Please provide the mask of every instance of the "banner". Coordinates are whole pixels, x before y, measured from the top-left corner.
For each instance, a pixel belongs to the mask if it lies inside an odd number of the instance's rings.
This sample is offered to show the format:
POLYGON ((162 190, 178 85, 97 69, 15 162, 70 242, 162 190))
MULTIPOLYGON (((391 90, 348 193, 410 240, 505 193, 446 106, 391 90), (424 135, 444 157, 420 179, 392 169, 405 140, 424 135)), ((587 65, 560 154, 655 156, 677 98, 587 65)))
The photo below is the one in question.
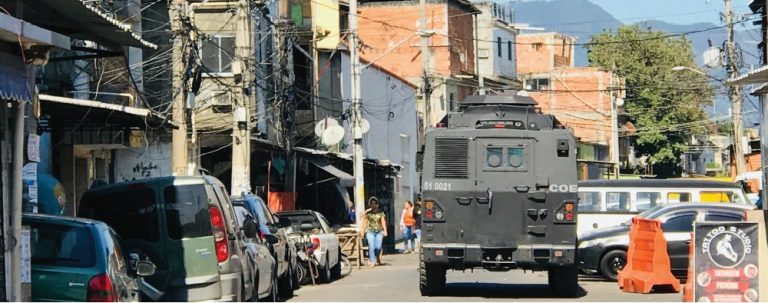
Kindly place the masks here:
POLYGON ((694 287, 693 300, 699 302, 756 302, 760 300, 758 296, 758 280, 759 271, 757 238, 758 234, 757 223, 735 222, 695 222, 694 229, 695 248, 694 257, 694 287))

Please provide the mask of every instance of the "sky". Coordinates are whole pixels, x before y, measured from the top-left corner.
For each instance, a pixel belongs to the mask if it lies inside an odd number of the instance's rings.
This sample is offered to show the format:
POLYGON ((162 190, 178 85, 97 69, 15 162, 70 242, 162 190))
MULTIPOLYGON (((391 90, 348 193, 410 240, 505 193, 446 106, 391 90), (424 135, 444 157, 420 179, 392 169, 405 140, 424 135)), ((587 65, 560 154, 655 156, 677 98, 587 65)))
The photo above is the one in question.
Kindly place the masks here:
MULTIPOLYGON (((716 24, 722 24, 719 13, 724 9, 724 0, 588 0, 600 6, 622 22, 627 23, 651 19, 657 19, 676 24, 690 24, 698 22, 708 22, 716 24)), ((732 5, 734 12, 742 14, 751 13, 748 7, 750 0, 733 0, 732 5)))

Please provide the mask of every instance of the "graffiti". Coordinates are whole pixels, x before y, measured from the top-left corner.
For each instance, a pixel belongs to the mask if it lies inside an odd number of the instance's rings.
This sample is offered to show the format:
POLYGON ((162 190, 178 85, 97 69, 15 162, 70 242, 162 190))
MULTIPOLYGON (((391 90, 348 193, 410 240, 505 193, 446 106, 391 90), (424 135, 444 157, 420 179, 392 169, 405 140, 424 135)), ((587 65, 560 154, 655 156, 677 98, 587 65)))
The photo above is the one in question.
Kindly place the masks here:
POLYGON ((158 165, 153 163, 154 162, 148 162, 145 166, 145 162, 138 162, 132 169, 133 172, 140 175, 142 177, 152 177, 152 171, 155 170, 159 170, 159 166, 158 165))

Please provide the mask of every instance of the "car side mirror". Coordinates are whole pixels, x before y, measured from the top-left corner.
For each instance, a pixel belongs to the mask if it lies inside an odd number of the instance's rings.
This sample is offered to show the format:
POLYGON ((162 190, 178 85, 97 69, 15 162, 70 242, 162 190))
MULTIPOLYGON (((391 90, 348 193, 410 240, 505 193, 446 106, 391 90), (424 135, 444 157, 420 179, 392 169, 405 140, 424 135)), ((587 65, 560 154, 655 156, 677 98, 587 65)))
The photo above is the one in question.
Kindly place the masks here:
POLYGON ((156 266, 152 262, 146 261, 138 261, 136 264, 136 275, 142 277, 148 277, 154 275, 156 271, 156 266))
POLYGON ((338 232, 341 228, 341 226, 339 225, 335 225, 331 228, 334 232, 338 232))
POLYGON ((275 244, 279 242, 279 240, 276 236, 272 235, 266 235, 266 241, 270 244, 275 244))
POLYGON ((279 219, 279 224, 278 224, 280 228, 286 228, 291 226, 292 222, 289 218, 281 217, 279 219))
POLYGON ((249 238, 256 238, 258 235, 259 230, 258 223, 254 220, 256 219, 249 219, 244 221, 243 227, 243 231, 246 237, 249 238))

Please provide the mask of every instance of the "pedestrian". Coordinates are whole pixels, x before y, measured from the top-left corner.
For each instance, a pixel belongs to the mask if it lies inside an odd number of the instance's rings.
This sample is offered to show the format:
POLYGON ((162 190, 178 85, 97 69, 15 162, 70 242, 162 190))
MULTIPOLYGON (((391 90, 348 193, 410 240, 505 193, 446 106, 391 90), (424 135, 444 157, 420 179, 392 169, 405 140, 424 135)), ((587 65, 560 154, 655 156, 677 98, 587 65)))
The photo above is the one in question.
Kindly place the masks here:
POLYGON ((414 210, 415 230, 414 234, 415 236, 415 242, 416 250, 420 250, 421 246, 421 240, 422 208, 422 201, 421 194, 419 194, 416 199, 416 202, 414 206, 414 210))
POLYGON ((412 201, 406 200, 404 206, 400 220, 400 227, 403 233, 405 248, 403 252, 407 254, 413 252, 415 249, 415 236, 414 234, 415 228, 414 207, 412 201))
POLYGON ((373 267, 377 264, 381 264, 380 253, 382 249, 383 238, 387 236, 386 226, 387 226, 385 213, 379 208, 379 203, 376 197, 371 197, 369 200, 369 207, 364 213, 362 225, 360 229, 360 233, 365 235, 368 244, 369 252, 369 267, 373 267))

